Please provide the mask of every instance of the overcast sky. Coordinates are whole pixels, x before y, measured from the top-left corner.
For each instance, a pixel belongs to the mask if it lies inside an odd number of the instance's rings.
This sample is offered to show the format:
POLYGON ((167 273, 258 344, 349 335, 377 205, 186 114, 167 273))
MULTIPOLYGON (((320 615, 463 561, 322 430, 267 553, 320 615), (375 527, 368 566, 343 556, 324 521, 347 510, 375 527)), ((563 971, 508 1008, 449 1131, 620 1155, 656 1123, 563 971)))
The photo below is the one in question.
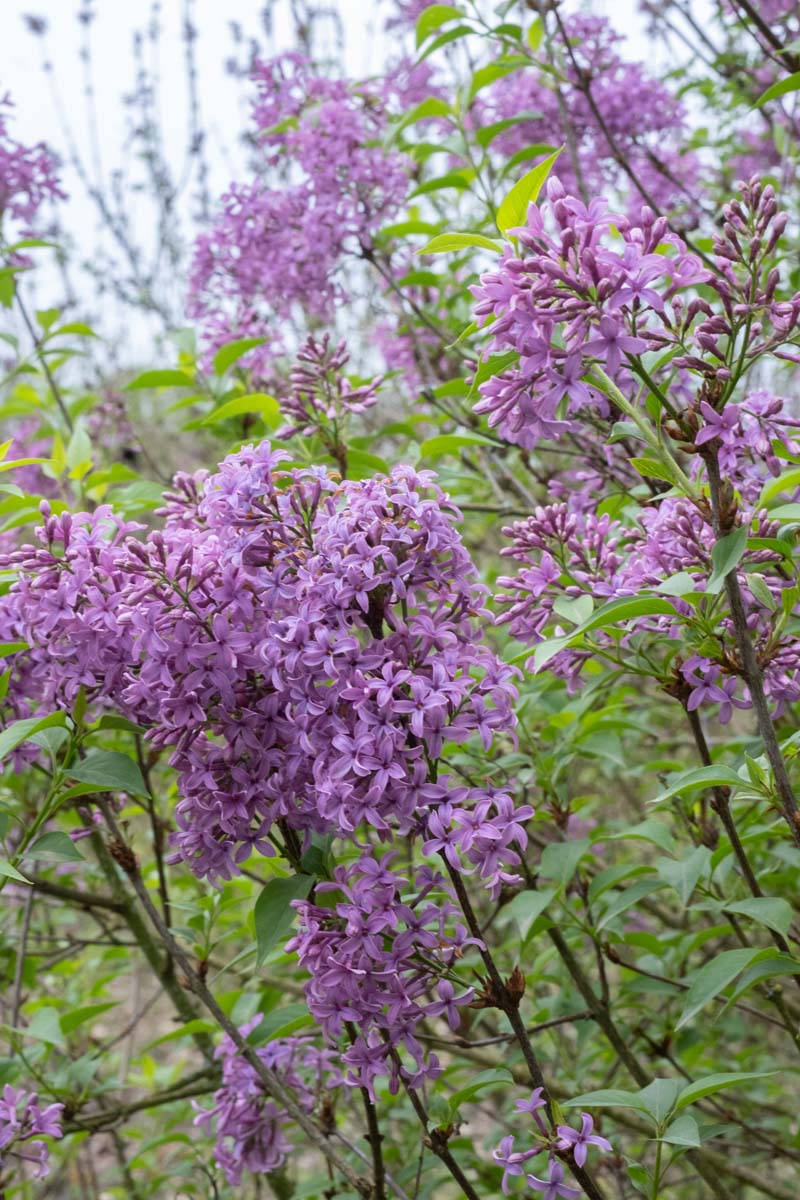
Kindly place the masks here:
MULTIPOLYGON (((136 70, 133 49, 134 33, 145 30, 155 7, 163 30, 158 42, 158 75, 160 79, 160 120, 171 164, 179 168, 187 147, 188 108, 182 27, 187 11, 187 0, 164 0, 157 6, 146 0, 93 0, 94 19, 90 25, 92 83, 98 122, 93 132, 85 99, 86 73, 81 55, 86 29, 78 19, 83 0, 2 0, 3 37, 0 46, 0 93, 9 92, 16 105, 13 133, 23 141, 45 140, 68 159, 68 136, 72 138, 91 176, 98 170, 106 180, 121 163, 127 121, 123 96, 132 90, 136 70), (25 26, 28 14, 43 18, 48 25, 45 37, 34 37, 25 26), (42 69, 45 59, 53 64, 49 74, 42 69)), ((230 23, 237 22, 246 36, 256 35, 265 44, 261 14, 264 0, 189 0, 188 8, 197 31, 196 49, 202 122, 207 132, 211 195, 215 197, 243 170, 244 154, 239 138, 247 122, 247 89, 226 71, 225 62, 236 50, 230 23)), ((376 72, 389 47, 381 28, 389 0, 337 0, 346 35, 342 55, 347 74, 357 76, 376 72)), ((67 162, 62 174, 70 198, 63 210, 63 222, 85 255, 98 247, 97 214, 81 183, 67 162)), ((644 58, 647 52, 635 0, 597 0, 586 7, 610 16, 618 28, 630 35, 629 56, 644 58)), ((152 213, 144 196, 126 195, 127 218, 140 243, 153 236, 152 213)), ((285 49, 290 43, 290 0, 273 0, 275 34, 271 48, 285 49)), ((38 303, 51 304, 57 281, 42 272, 38 303)), ((134 337, 144 353, 149 335, 146 328, 134 328, 134 337)), ((148 65, 153 66, 152 46, 144 41, 148 65)))

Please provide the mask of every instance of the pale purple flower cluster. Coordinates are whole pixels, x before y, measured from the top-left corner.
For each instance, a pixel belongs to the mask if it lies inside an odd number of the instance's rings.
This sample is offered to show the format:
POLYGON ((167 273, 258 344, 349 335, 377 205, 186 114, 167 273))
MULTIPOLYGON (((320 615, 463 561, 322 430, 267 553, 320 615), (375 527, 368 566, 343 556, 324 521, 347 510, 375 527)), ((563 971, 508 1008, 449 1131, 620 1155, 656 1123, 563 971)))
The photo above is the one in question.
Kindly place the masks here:
POLYGON ((42 1137, 60 1138, 62 1134, 60 1120, 64 1105, 57 1102, 46 1107, 39 1106, 37 1093, 27 1093, 6 1083, 0 1098, 0 1182, 8 1169, 13 1167, 19 1179, 17 1163, 32 1165, 34 1179, 43 1179, 49 1174, 49 1150, 42 1137))
POLYGON ((0 219, 6 216, 21 222, 26 232, 30 231, 38 212, 45 202, 63 199, 65 195, 60 186, 57 163, 51 151, 42 143, 32 146, 26 146, 12 137, 9 131, 9 111, 12 107, 11 98, 7 95, 0 99, 0 219))
POLYGON ((374 1101, 376 1078, 388 1077, 390 1090, 396 1093, 402 1083, 412 1088, 437 1077, 441 1070, 436 1054, 426 1054, 416 1034, 421 1021, 443 1016, 452 1030, 460 1025, 459 1009, 471 1001, 474 990, 453 982, 452 968, 465 946, 476 943, 458 919, 460 912, 445 888, 442 876, 424 867, 416 871, 412 880, 394 868, 392 851, 380 857, 366 852, 351 865, 336 867, 334 881, 317 885, 316 892, 334 893, 335 903, 294 902, 299 914, 299 931, 286 948, 297 952, 301 964, 311 976, 305 990, 309 1007, 330 1045, 348 1046, 341 1057, 347 1086, 364 1088, 374 1101), (401 1050, 411 1059, 411 1065, 401 1059, 401 1050))
POLYGON ((685 109, 665 85, 651 75, 642 64, 625 62, 617 49, 624 39, 613 31, 606 17, 578 12, 562 19, 576 63, 562 51, 560 78, 534 64, 502 76, 485 93, 479 111, 481 126, 503 121, 514 122, 500 132, 491 145, 507 159, 531 146, 569 144, 571 153, 563 153, 558 169, 566 189, 573 194, 603 195, 609 192, 628 197, 628 207, 636 217, 645 197, 619 165, 622 155, 649 201, 662 209, 694 207, 692 194, 698 182, 699 164, 696 154, 681 149, 685 128, 685 109), (601 111, 604 129, 599 123, 593 107, 601 111))
POLYGON ((492 321, 490 349, 516 359, 482 382, 476 412, 488 414, 489 423, 507 439, 528 448, 576 428, 571 416, 602 417, 608 413, 607 399, 591 380, 592 365, 597 364, 626 392, 644 377, 640 358, 649 351, 670 351, 657 375, 669 389, 676 369, 700 376, 698 380, 726 384, 733 376, 727 360, 733 345, 747 367, 769 352, 794 360, 798 356, 781 348, 795 333, 800 317, 800 293, 784 301, 775 298, 780 274, 771 264, 772 254, 786 226, 787 214, 778 212, 773 190, 754 179, 741 186, 741 197, 724 206, 722 232, 714 238, 715 270, 708 270, 669 232, 666 221, 644 207, 638 226, 609 212, 603 200, 593 200, 588 206, 566 194, 558 178, 547 183, 548 204, 529 207, 527 226, 515 231, 525 257, 506 247, 498 270, 485 275, 474 289, 478 322, 492 321), (706 283, 715 295, 716 307, 696 294, 686 302, 683 291, 706 283))
MULTIPOLYGON (((288 1113, 269 1097, 255 1069, 242 1055, 231 1038, 225 1035, 215 1053, 222 1065, 222 1085, 215 1093, 213 1109, 200 1111, 194 1123, 216 1134, 215 1159, 230 1184, 238 1187, 244 1170, 257 1174, 277 1170, 293 1147, 285 1135, 285 1127, 292 1123, 288 1113)), ((275 1072, 301 1108, 310 1114, 315 1109, 320 1092, 339 1086, 342 1080, 330 1051, 317 1049, 309 1038, 290 1037, 271 1041, 256 1049, 256 1054, 265 1066, 275 1072)), ((238 1030, 245 1038, 256 1031, 263 1018, 259 1013, 238 1030)))
MULTIPOLYGON (((499 577, 500 622, 508 624, 511 635, 532 646, 574 628, 563 615, 566 603, 591 594, 597 604, 639 595, 684 574, 690 578, 686 590, 705 591, 712 572, 713 529, 690 500, 668 496, 641 509, 637 524, 625 525, 580 504, 575 509, 567 502, 537 508, 531 516, 503 530, 512 543, 500 552, 520 565, 515 575, 499 577)), ((749 622, 763 666, 765 690, 777 712, 800 695, 800 645, 794 637, 785 636, 776 643, 772 632, 772 609, 781 607, 781 593, 791 585, 779 572, 781 554, 770 547, 781 532, 778 523, 769 519, 767 511, 744 511, 742 523, 754 523, 753 537, 762 539, 762 548, 746 550, 737 568, 749 622), (772 597, 771 607, 750 587, 750 572, 757 574, 772 597)), ((735 637, 728 616, 720 617, 721 658, 717 664, 701 651, 674 663, 686 684, 689 711, 703 704, 720 704, 719 720, 726 724, 734 707, 750 708, 750 696, 736 669, 735 637)), ((694 611, 688 603, 673 595, 674 614, 647 616, 628 621, 621 643, 630 646, 645 639, 651 659, 661 660, 666 681, 679 639, 686 638, 686 619, 694 611)), ((581 672, 592 651, 566 647, 547 662, 547 670, 566 679, 572 691, 580 686, 581 672)), ((592 634, 611 651, 617 644, 617 635, 592 634)))
MULTIPOLYGON (((23 640, 32 647, 11 657, 13 696, 68 708, 82 686, 90 703, 113 706, 147 727, 153 746, 172 750, 170 761, 179 774, 176 847, 200 875, 230 877, 254 849, 273 854, 272 825, 284 821, 296 831, 351 834, 366 821, 382 837, 417 829, 422 818, 449 799, 448 781, 432 782, 431 771, 446 742, 462 743, 478 735, 487 749, 495 733, 513 728, 514 673, 477 636, 485 595, 456 529, 459 513, 427 474, 397 466, 389 477, 339 483, 322 468, 285 472, 278 468, 288 455, 265 444, 232 454, 213 477, 184 478, 168 502, 165 528, 140 541, 104 507, 90 515, 47 515, 40 548, 24 547, 3 559, 20 577, 2 602, 4 640, 23 640)), ((458 792, 457 811, 480 813, 479 828, 466 850, 491 887, 515 854, 496 828, 514 820, 505 798, 477 791, 470 797, 458 792), (483 834, 501 854, 481 850, 483 834)))
POLYGON ((409 166, 405 157, 380 145, 386 122, 385 106, 369 87, 321 77, 303 55, 291 54, 255 66, 254 76, 259 92, 254 108, 256 139, 264 154, 263 172, 249 182, 231 184, 211 227, 197 238, 190 278, 189 311, 206 325, 215 344, 220 340, 219 315, 223 310, 228 328, 268 334, 276 318, 286 318, 299 311, 311 316, 323 316, 345 295, 334 274, 345 254, 359 254, 371 247, 374 234, 402 203, 408 188, 409 166))
POLYGON ((587 1113, 581 1113, 581 1127, 580 1132, 567 1125, 558 1125, 553 1135, 541 1114, 546 1105, 541 1088, 536 1088, 528 1101, 519 1101, 516 1106, 517 1111, 532 1114, 537 1128, 537 1144, 523 1152, 514 1150, 515 1135, 506 1135, 491 1155, 503 1169, 502 1188, 504 1194, 508 1195, 508 1179, 525 1175, 529 1187, 543 1195, 544 1200, 575 1200, 583 1194, 580 1190, 564 1183, 564 1166, 554 1154, 571 1154, 575 1163, 581 1168, 586 1164, 589 1146, 594 1146, 605 1153, 613 1149, 609 1140, 593 1132, 594 1125, 592 1117, 587 1113), (526 1163, 548 1150, 547 1177, 541 1178, 527 1171, 526 1163))
POLYGON ((297 353, 297 360, 290 374, 290 392, 280 398, 282 412, 293 421, 292 425, 279 431, 278 436, 285 439, 300 433, 308 435, 330 432, 334 439, 338 438, 339 425, 348 414, 362 414, 375 404, 382 377, 378 377, 362 384, 354 384, 343 371, 350 358, 344 340, 335 346, 331 345, 330 335, 326 333, 319 340, 311 333, 297 353))
POLYGON ((543 438, 556 438, 572 427, 569 416, 589 410, 605 414, 608 406, 602 393, 584 381, 591 362, 598 361, 611 377, 619 378, 628 358, 665 345, 663 316, 665 301, 688 286, 706 280, 708 273, 668 230, 666 220, 643 208, 638 227, 609 211, 604 200, 593 200, 588 206, 566 194, 557 177, 547 183, 548 204, 529 207, 527 227, 516 231, 526 257, 507 246, 497 271, 486 274, 472 290, 476 298, 475 314, 480 324, 492 319, 490 348, 499 353, 516 352, 519 362, 482 382, 476 412, 488 414, 489 422, 507 439, 530 449, 543 438), (551 220, 556 233, 548 232, 551 220))

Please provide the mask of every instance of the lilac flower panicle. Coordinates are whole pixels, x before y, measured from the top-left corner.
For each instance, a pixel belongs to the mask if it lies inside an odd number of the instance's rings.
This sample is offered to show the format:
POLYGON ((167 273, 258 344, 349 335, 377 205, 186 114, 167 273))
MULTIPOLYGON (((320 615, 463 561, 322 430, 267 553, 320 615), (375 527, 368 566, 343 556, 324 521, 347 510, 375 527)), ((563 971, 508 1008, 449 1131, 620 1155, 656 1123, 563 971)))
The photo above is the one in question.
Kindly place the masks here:
POLYGON ((49 1149, 42 1137, 60 1138, 62 1134, 60 1120, 64 1105, 56 1103, 43 1107, 39 1104, 37 1093, 27 1093, 6 1083, 0 1098, 0 1177, 16 1162, 31 1166, 34 1179, 44 1179, 49 1173, 49 1149))

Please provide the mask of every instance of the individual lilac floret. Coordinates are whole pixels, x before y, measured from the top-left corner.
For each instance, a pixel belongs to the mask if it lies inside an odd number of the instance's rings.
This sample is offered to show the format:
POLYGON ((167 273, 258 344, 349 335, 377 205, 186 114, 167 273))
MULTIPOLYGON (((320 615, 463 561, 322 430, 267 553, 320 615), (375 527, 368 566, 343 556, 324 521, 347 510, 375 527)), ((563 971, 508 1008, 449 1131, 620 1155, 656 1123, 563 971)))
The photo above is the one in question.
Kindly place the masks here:
POLYGON ((511 1177, 524 1175, 523 1164, 540 1153, 542 1148, 538 1147, 525 1151, 514 1151, 513 1147, 515 1139, 513 1135, 508 1135, 502 1139, 499 1145, 492 1153, 493 1158, 503 1168, 502 1189, 504 1194, 508 1195, 508 1180, 511 1177))
POLYGON ((37 1093, 27 1093, 5 1084, 0 1101, 0 1177, 9 1165, 9 1159, 16 1159, 33 1165, 33 1177, 40 1180, 49 1174, 49 1149, 41 1137, 61 1138, 62 1134, 60 1119, 64 1106, 58 1102, 45 1108, 39 1107, 37 1093))
POLYGON ((547 1102, 544 1098, 544 1089, 538 1086, 531 1094, 529 1100, 525 1101, 524 1100, 516 1102, 516 1109, 520 1112, 525 1112, 533 1115, 536 1123, 542 1133, 548 1134, 548 1127, 539 1113, 541 1109, 546 1108, 547 1102))
POLYGON ((587 1157, 587 1146, 593 1145, 606 1152, 610 1152, 612 1148, 611 1143, 601 1136, 593 1133, 593 1119, 588 1113, 582 1112, 581 1117, 581 1129, 579 1133, 567 1125, 558 1125, 557 1130, 559 1137, 557 1144, 558 1149, 563 1150, 572 1149, 575 1162, 583 1168, 587 1157))
POLYGON ((541 1179, 531 1174, 526 1176, 530 1186, 535 1190, 542 1193, 542 1200, 576 1200, 583 1194, 581 1189, 573 1187, 564 1183, 564 1166, 552 1156, 549 1160, 549 1171, 547 1179, 541 1179))

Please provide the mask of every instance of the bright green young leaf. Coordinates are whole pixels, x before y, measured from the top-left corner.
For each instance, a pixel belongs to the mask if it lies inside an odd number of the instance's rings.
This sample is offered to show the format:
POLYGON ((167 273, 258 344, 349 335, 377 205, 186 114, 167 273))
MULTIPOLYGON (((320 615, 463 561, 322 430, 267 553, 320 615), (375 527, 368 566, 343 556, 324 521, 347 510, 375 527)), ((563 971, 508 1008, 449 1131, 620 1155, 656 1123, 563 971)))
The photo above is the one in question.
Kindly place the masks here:
POLYGON ((224 345, 215 353, 213 360, 213 367, 216 375, 220 377, 235 363, 252 349, 264 344, 268 340, 264 337, 254 337, 235 340, 224 345))
POLYGON ((539 869, 541 874, 547 878, 553 879, 563 886, 569 882, 582 859, 588 851, 591 843, 588 839, 577 839, 564 842, 554 842, 545 847, 542 852, 539 869))
POLYGON ((551 169, 564 147, 561 147, 533 168, 514 185, 499 207, 496 220, 501 233, 507 236, 511 229, 525 225, 529 203, 535 203, 551 169))
POLYGON ((644 1111, 648 1113, 658 1125, 662 1125, 674 1108, 681 1086, 681 1081, 673 1078, 658 1078, 639 1091, 638 1096, 644 1111))
POLYGON ((41 1041, 58 1046, 65 1046, 65 1040, 60 1023, 59 1015, 56 1009, 48 1006, 37 1009, 24 1031, 26 1037, 41 1041))
POLYGON ((118 1005, 118 1001, 109 1001, 80 1007, 62 1015, 60 1019, 61 1030, 67 1036, 82 1025, 118 1005))
POLYGON ((506 1068, 494 1068, 477 1073, 471 1080, 469 1084, 455 1092, 449 1098, 452 1112, 456 1112, 461 1105, 486 1088, 501 1085, 507 1087, 514 1082, 510 1071, 506 1068))
POLYGON ((773 100, 794 92, 800 91, 800 72, 796 72, 780 80, 772 85, 763 92, 756 102, 754 107, 759 107, 773 100))
POLYGON ((30 881, 23 875, 9 862, 5 860, 0 860, 0 876, 4 877, 26 884, 30 884, 30 881))
POLYGON ((278 402, 273 396, 263 393, 253 393, 233 399, 225 403, 204 418, 200 423, 204 426, 214 425, 226 420, 239 416, 248 415, 255 415, 261 418, 271 428, 277 427, 280 422, 281 416, 278 402))
POLYGON ((435 236, 426 246, 415 252, 419 255, 435 254, 462 250, 471 247, 478 247, 498 253, 503 249, 500 242, 480 234, 470 233, 451 233, 435 236))
POLYGON ((493 445, 490 439, 474 434, 465 435, 457 434, 448 434, 431 437, 420 444, 420 456, 424 458, 431 457, 438 457, 450 454, 457 455, 462 448, 478 445, 493 445))
POLYGON ((184 372, 176 369, 163 369, 144 372, 126 385, 124 390, 135 390, 152 389, 164 387, 191 387, 193 382, 191 376, 184 372))
POLYGON ((466 15, 463 11, 451 5, 441 4, 434 4, 424 8, 417 19, 416 28, 416 46, 418 50, 429 36, 444 24, 452 20, 460 19, 466 15))

